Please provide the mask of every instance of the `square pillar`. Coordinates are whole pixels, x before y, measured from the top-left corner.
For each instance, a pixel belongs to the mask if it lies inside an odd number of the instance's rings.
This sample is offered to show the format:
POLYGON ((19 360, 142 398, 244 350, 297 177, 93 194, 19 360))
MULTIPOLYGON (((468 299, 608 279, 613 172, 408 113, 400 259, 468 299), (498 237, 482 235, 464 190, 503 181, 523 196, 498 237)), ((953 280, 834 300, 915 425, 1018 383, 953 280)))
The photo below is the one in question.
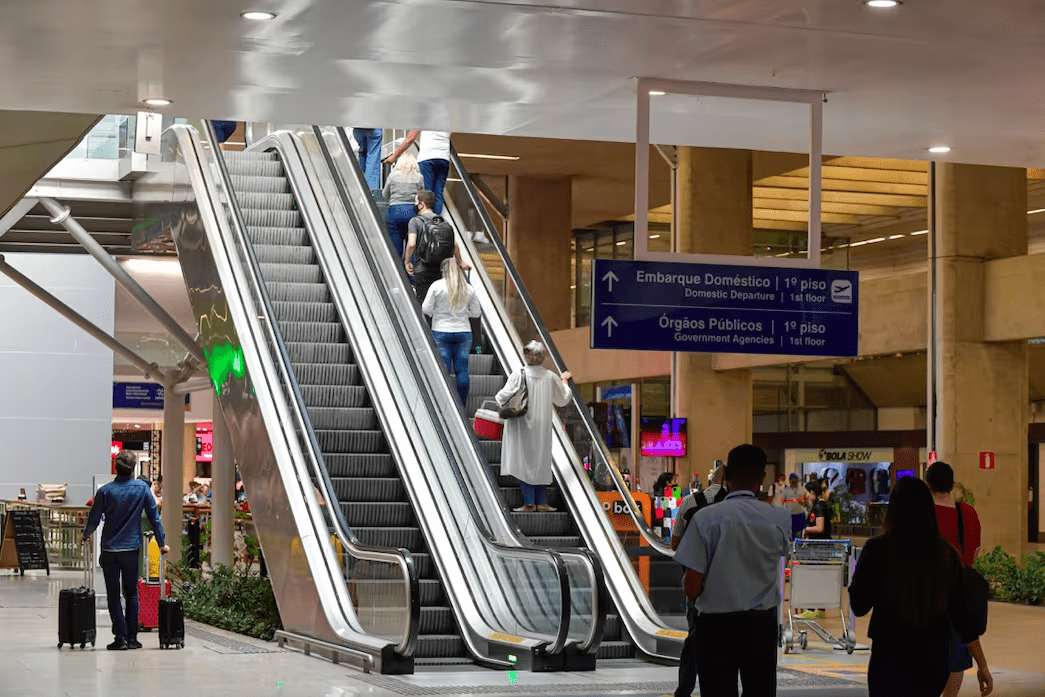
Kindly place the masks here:
MULTIPOLYGON (((571 291, 572 193, 572 180, 568 177, 544 178, 511 176, 508 187, 509 216, 507 242, 509 254, 549 331, 570 329, 573 298, 571 291)), ((535 337, 521 336, 524 342, 535 337)))
POLYGON ((1012 553, 1019 553, 1027 541, 1028 438, 1029 404, 1028 354, 1026 341, 984 343, 984 264, 989 260, 1027 254, 1027 202, 1026 173, 1023 169, 938 163, 935 176, 936 308, 936 399, 935 444, 940 458, 953 466, 956 480, 972 492, 983 529, 981 550, 988 551, 1000 544, 1012 553), (995 452, 995 470, 980 470, 979 452, 995 452))
MULTIPOLYGON (((750 151, 691 147, 680 147, 678 151, 678 204, 679 209, 678 252, 751 256, 754 243, 752 216, 752 156, 750 151)), ((695 472, 706 483, 704 475, 716 459, 725 460, 729 450, 739 444, 752 442, 753 414, 752 374, 750 369, 715 371, 711 365, 712 354, 678 353, 675 377, 678 416, 688 418, 688 456, 679 462, 680 481, 688 481, 695 472)))

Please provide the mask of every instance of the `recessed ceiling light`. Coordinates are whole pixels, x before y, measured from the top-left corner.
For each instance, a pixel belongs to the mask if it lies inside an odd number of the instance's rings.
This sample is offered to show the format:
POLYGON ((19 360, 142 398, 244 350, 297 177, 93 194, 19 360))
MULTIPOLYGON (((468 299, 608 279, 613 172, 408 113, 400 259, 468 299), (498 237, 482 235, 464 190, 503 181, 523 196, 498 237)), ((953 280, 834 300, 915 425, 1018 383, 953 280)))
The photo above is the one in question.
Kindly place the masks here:
POLYGON ((168 106, 172 103, 171 100, 164 98, 148 98, 143 100, 143 103, 148 106, 157 107, 163 107, 168 106))
POLYGON ((277 15, 276 13, 265 11, 246 11, 241 13, 241 17, 248 20, 257 21, 266 21, 274 19, 277 15))
POLYGON ((1043 209, 1036 209, 1028 211, 1028 215, 1038 214, 1043 213, 1045 213, 1045 208, 1041 208, 1043 209))
POLYGON ((892 240, 899 239, 906 236, 903 234, 894 234, 896 235, 892 235, 887 239, 892 240))
POLYGON ((648 94, 651 96, 663 96, 667 93, 666 92, 659 90, 650 90, 648 94))
POLYGON ((923 231, 918 231, 910 233, 911 236, 916 236, 928 234, 928 230, 921 230, 923 231))
POLYGON ((901 4, 900 0, 865 0, 864 4, 872 8, 881 9, 894 8, 901 4))
POLYGON ((649 234, 649 239, 656 239, 660 237, 660 234, 651 234, 650 236, 649 234))
POLYGON ((929 152, 935 154, 945 154, 951 152, 951 147, 944 145, 939 145, 937 146, 933 146, 929 148, 929 152))

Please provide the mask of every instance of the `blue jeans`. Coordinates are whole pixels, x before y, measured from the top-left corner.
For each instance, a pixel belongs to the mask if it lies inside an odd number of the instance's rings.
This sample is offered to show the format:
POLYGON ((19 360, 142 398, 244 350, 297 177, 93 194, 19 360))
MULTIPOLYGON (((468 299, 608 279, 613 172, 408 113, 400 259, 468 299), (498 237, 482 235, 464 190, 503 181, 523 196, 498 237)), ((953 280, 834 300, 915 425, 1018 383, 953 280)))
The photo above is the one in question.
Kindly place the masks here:
POLYGON ((462 406, 466 406, 470 383, 468 368, 468 357, 471 345, 471 332, 446 332, 432 331, 433 337, 448 371, 456 373, 456 385, 462 406))
POLYGON ((115 552, 101 551, 99 562, 102 568, 105 582, 109 612, 114 636, 118 639, 123 638, 129 641, 136 640, 139 623, 139 603, 137 591, 139 572, 139 550, 115 552), (120 597, 121 587, 126 601, 126 616, 122 606, 120 597))
POLYGON ((697 614, 694 599, 686 598, 686 606, 688 626, 688 633, 683 645, 680 656, 679 673, 679 683, 674 695, 678 697, 691 697, 696 686, 697 680, 697 653, 698 641, 697 614))
POLYGON ((381 151, 383 140, 383 129, 371 129, 353 128, 353 136, 359 147, 358 156, 360 166, 370 190, 375 191, 381 189, 381 151))
POLYGON ((424 189, 432 191, 435 199, 432 211, 438 215, 443 213, 444 189, 448 176, 450 164, 448 160, 436 159, 431 159, 418 162, 423 181, 424 189))
POLYGON ((523 497, 524 506, 547 505, 547 491, 545 485, 532 485, 520 480, 520 487, 523 497))
POLYGON ((416 210, 413 204, 394 204, 389 206, 386 216, 386 227, 397 254, 397 258, 402 261, 404 246, 404 242, 408 235, 409 222, 416 214, 416 210))

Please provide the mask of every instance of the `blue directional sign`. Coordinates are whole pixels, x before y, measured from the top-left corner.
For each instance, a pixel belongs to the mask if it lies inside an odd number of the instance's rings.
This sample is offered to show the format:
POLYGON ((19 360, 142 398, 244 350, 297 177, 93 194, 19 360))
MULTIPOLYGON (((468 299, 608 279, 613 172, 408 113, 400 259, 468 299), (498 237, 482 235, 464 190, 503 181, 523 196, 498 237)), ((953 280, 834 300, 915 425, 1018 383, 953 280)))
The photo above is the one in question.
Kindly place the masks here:
POLYGON ((852 271, 609 260, 595 259, 592 272, 591 348, 609 349, 830 356, 857 356, 858 330, 858 274, 852 271))

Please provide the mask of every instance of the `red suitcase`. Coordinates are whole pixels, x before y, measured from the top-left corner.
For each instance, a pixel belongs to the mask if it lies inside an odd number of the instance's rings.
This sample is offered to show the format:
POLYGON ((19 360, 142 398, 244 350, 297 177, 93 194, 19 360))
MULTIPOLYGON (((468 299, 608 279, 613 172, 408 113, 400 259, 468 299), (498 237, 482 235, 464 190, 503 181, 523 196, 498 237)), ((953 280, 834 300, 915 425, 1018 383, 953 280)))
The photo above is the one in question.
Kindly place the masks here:
MULTIPOLYGON (((160 584, 147 582, 143 579, 138 579, 139 616, 139 629, 150 630, 158 628, 159 624, 159 602, 161 594, 160 584)), ((165 580, 167 595, 170 596, 171 588, 170 580, 165 580)))

